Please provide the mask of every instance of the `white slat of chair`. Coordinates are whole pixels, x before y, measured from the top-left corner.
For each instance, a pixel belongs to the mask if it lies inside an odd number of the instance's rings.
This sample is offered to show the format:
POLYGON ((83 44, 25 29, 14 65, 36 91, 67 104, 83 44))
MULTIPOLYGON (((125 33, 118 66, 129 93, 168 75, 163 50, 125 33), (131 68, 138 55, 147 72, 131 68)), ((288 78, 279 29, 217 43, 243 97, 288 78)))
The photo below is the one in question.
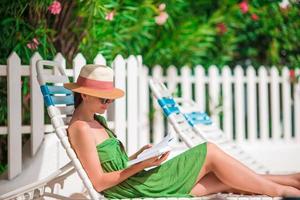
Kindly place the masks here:
POLYGON ((259 124, 260 140, 263 142, 265 142, 269 140, 269 129, 268 125, 269 120, 269 116, 268 97, 269 99, 268 90, 268 77, 266 68, 263 66, 262 65, 259 69, 258 73, 259 83, 259 124))
MULTIPOLYGON (((177 89, 179 84, 178 83, 178 79, 179 81, 180 77, 178 77, 177 70, 175 66, 172 65, 168 67, 167 72, 166 83, 170 92, 177 96, 178 95, 176 89, 177 89)), ((180 143, 180 140, 177 134, 173 134, 174 140, 176 143, 180 143)), ((167 124, 167 130, 173 130, 172 126, 168 123, 167 124)))
POLYGON ((223 121, 223 128, 224 132, 230 140, 233 140, 233 122, 232 103, 232 93, 231 80, 232 76, 231 75, 231 71, 229 67, 227 66, 225 66, 222 70, 222 78, 223 86, 222 84, 223 94, 223 112, 224 116, 223 121))

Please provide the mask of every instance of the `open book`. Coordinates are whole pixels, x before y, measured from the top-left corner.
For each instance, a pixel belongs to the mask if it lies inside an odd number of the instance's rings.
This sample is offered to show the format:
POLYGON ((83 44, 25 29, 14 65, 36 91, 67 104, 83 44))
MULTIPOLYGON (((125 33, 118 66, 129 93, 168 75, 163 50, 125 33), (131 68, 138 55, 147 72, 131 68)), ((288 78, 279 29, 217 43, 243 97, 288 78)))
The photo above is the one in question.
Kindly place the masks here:
POLYGON ((173 138, 169 133, 162 141, 148 149, 145 150, 136 157, 138 158, 129 161, 128 164, 128 166, 130 166, 140 162, 148 159, 154 157, 161 155, 171 150, 172 149, 171 142, 173 139, 173 138))

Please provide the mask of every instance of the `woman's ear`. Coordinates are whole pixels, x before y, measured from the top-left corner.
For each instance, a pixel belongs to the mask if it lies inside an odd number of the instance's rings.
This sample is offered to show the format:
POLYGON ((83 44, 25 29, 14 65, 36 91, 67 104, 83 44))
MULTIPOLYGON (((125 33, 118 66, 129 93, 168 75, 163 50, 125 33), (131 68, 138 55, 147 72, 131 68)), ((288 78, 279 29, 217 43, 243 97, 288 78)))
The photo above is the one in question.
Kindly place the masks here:
POLYGON ((82 99, 85 100, 87 99, 87 95, 85 94, 81 94, 83 93, 80 94, 82 99))

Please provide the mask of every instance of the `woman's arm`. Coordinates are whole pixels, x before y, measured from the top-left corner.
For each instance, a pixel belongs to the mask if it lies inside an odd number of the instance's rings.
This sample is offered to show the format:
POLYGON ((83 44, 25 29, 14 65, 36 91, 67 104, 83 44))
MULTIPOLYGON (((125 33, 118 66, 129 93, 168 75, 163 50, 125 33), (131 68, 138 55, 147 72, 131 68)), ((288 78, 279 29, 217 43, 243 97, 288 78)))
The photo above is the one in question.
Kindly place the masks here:
POLYGON ((120 183, 128 178, 133 175, 137 173, 145 168, 160 164, 162 162, 167 159, 168 153, 161 157, 156 157, 137 164, 123 170, 106 173, 103 170, 100 163, 96 148, 95 142, 93 138, 89 133, 90 128, 89 128, 88 124, 80 124, 82 125, 77 124, 77 128, 74 123, 71 131, 69 129, 69 133, 72 145, 79 159, 91 181, 95 189, 100 192, 106 189, 114 186, 120 183))

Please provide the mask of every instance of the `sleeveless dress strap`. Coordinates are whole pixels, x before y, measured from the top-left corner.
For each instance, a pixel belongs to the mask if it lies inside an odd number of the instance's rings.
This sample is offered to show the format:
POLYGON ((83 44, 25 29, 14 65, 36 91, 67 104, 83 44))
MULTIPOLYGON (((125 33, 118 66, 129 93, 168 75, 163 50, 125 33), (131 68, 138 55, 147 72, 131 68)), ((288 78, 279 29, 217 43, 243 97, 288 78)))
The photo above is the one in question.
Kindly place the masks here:
POLYGON ((115 135, 111 129, 109 129, 105 118, 103 116, 96 114, 94 114, 94 119, 100 123, 105 129, 110 137, 116 138, 115 135))

